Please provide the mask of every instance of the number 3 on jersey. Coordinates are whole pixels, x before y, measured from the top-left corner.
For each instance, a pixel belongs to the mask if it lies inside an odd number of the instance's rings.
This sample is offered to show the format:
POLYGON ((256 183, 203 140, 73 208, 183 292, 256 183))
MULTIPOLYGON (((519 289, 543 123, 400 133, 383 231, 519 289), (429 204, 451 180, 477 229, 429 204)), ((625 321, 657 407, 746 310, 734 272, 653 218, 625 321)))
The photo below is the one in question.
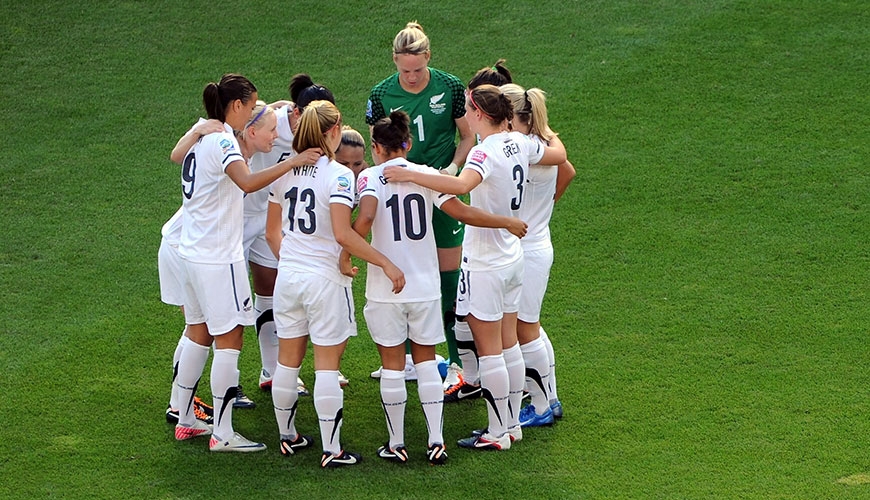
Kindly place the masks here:
POLYGON ((517 195, 511 199, 511 210, 519 210, 521 206, 524 189, 524 172, 521 165, 515 165, 513 168, 512 175, 513 179, 516 183, 517 195))
POLYGON ((314 191, 310 188, 303 189, 300 194, 297 187, 294 187, 285 193, 284 198, 289 200, 288 217, 290 231, 296 231, 297 227, 300 232, 304 234, 311 234, 315 232, 316 226, 316 218, 314 210, 315 204, 315 200, 314 191), (305 217, 296 217, 296 209, 297 201, 304 204, 305 217))

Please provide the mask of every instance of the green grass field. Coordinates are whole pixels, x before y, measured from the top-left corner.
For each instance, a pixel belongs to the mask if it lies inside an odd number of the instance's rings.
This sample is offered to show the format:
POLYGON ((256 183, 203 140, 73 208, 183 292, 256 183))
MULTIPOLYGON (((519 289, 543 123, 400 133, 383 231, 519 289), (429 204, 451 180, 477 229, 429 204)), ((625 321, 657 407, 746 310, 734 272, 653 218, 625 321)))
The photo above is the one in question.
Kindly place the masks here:
MULTIPOLYGON (((113 2, 0 0, 0 118, 6 127, 0 188, 0 377, 0 497, 141 498, 270 497, 413 498, 870 498, 867 316, 870 126, 870 4, 862 1, 709 1, 425 2, 113 2), (171 355, 184 323, 179 311, 159 302, 156 259, 161 226, 179 205, 178 170, 167 158, 176 140, 202 114, 201 89, 226 71, 246 74, 267 101, 287 98, 289 77, 304 71, 332 89, 348 124, 364 130, 365 101, 372 85, 395 70, 389 54, 393 35, 413 18, 421 21, 433 43, 432 65, 467 79, 479 68, 505 56, 519 84, 548 91, 551 125, 560 132, 579 175, 555 211, 552 226, 557 257, 542 320, 557 350, 559 389, 566 417, 553 428, 528 430, 525 440, 506 453, 476 453, 451 447, 447 467, 429 468, 421 452, 425 434, 414 387, 409 388, 407 436, 413 462, 404 467, 381 461, 373 453, 386 436, 377 383, 367 376, 380 362, 359 313, 360 336, 351 340, 342 370, 352 381, 346 392, 342 442, 367 460, 348 470, 320 471, 317 450, 282 459, 270 399, 255 390, 259 363, 253 331, 247 331, 241 380, 260 407, 236 413, 236 429, 268 444, 269 452, 249 456, 209 454, 205 441, 176 443, 163 417, 169 390, 171 355)), ((445 407, 445 437, 450 443, 486 421, 481 401, 445 407)), ((301 399, 299 430, 317 434, 313 403, 301 399)), ((313 384, 310 360, 301 375, 313 384)))

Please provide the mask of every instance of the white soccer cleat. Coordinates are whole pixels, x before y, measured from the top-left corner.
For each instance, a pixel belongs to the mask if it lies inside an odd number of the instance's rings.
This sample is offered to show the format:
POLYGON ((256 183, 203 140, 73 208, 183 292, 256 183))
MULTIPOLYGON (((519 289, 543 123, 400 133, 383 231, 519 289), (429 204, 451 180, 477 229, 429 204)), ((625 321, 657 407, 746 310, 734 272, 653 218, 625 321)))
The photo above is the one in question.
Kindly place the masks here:
POLYGON ((463 370, 458 364, 454 363, 450 363, 447 369, 447 373, 445 379, 443 383, 443 388, 446 392, 450 388, 455 385, 461 385, 463 382, 463 370))
POLYGON ((236 431, 231 438, 227 440, 222 440, 212 434, 209 444, 210 451, 215 452, 254 452, 263 451, 267 448, 265 444, 251 441, 245 438, 236 431))
POLYGON ((180 441, 190 439, 199 436, 203 436, 212 434, 212 426, 207 424, 201 420, 196 419, 192 425, 177 424, 175 428, 175 438, 180 441))
POLYGON ((272 386, 272 375, 268 373, 267 369, 262 369, 259 378, 259 385, 260 389, 266 391, 270 391, 272 386))
POLYGON ((309 392, 306 388, 304 382, 301 378, 302 377, 297 377, 297 392, 299 396, 308 396, 309 392))

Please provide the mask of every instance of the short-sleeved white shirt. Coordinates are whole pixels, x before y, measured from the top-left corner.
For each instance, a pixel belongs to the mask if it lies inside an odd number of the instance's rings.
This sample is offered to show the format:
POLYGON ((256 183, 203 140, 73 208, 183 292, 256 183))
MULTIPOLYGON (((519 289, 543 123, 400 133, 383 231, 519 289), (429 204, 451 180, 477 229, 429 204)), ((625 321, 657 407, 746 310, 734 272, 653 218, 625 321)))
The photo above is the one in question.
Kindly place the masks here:
MULTIPOLYGON (((527 136, 516 132, 502 132, 489 136, 470 150, 464 168, 478 172, 484 180, 470 192, 470 205, 494 214, 504 216, 518 216, 525 192, 530 163, 537 163, 543 155, 543 148, 527 136)), ((463 257, 463 268, 473 271, 500 269, 516 262, 523 256, 520 240, 505 229, 481 228, 467 225, 462 247, 463 257)))
POLYGON ((185 157, 182 168, 183 214, 179 253, 183 258, 192 262, 215 264, 229 264, 244 260, 242 243, 243 233, 243 201, 244 193, 224 171, 233 161, 245 161, 230 125, 224 123, 224 132, 209 134, 199 139, 185 157))
MULTIPOLYGON (((273 148, 269 153, 260 152, 253 155, 249 163, 251 172, 261 171, 276 164, 285 159, 294 157, 297 153, 292 149, 293 136, 288 117, 288 106, 275 110, 277 121, 276 131, 278 135, 273 144, 273 148)), ((269 187, 253 192, 246 195, 244 201, 244 216, 260 215, 267 212, 269 196, 269 187)))
MULTIPOLYGON (((528 230, 526 236, 521 239, 522 248, 526 251, 543 249, 551 247, 549 224, 553 212, 558 168, 547 165, 532 164, 529 169, 529 173, 524 196, 519 212, 519 218, 528 223, 528 230)), ((543 147, 547 144, 536 135, 528 136, 543 147)))
POLYGON ((279 269, 284 269, 314 273, 343 286, 350 286, 352 279, 340 274, 338 259, 342 248, 335 239, 330 216, 330 203, 340 203, 352 208, 355 197, 354 175, 350 169, 322 155, 315 164, 296 167, 274 182, 270 189, 269 202, 281 205, 283 237, 280 250, 279 269))
POLYGON ((372 301, 398 303, 435 300, 440 297, 440 280, 435 240, 432 223, 433 205, 439 207, 443 202, 452 197, 409 182, 388 183, 384 178, 383 171, 386 166, 399 166, 432 175, 440 175, 435 169, 410 162, 403 158, 397 158, 367 169, 360 173, 357 183, 357 188, 360 198, 371 196, 377 199, 377 210, 372 226, 372 246, 390 259, 405 274, 406 285, 400 294, 392 293, 392 283, 380 267, 372 264, 367 265, 366 298, 372 301))

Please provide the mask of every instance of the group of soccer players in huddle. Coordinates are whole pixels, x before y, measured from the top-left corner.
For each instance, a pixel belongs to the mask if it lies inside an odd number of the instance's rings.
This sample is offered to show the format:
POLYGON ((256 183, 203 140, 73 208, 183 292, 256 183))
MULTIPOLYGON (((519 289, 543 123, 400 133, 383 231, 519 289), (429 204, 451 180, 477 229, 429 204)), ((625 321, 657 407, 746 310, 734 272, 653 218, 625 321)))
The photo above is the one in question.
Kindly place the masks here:
POLYGON ((351 284, 356 272, 351 255, 367 262, 364 316, 383 365, 371 375, 378 378, 389 438, 376 452, 383 459, 403 463, 410 460, 403 435, 407 380, 414 379, 427 425, 427 461, 437 466, 447 461, 443 427, 443 403, 482 397, 488 408, 487 426, 458 441, 460 448, 506 450, 522 437, 522 428, 550 425, 563 414, 557 394, 553 347, 540 324, 540 311, 554 257, 548 225, 554 204, 575 176, 563 145, 548 125, 544 92, 515 85, 502 61, 478 71, 466 87, 457 77, 428 66, 431 54, 428 36, 412 21, 394 38, 393 57, 398 72, 373 86, 366 111, 374 167, 367 168, 363 136, 343 124, 332 93, 302 73, 291 80, 290 100, 265 104, 248 78, 230 73, 205 88, 202 96, 207 115, 179 140, 169 158, 182 165, 182 206, 164 226, 158 258, 162 301, 182 307, 186 325, 173 357, 173 381, 167 417, 179 441, 208 435, 210 451, 252 452, 267 449, 265 444, 248 440, 232 429, 232 409, 254 406, 239 385, 238 359, 245 325, 256 326, 262 364, 259 387, 271 390, 282 455, 289 456, 314 445, 314 438, 298 432, 295 425, 299 396, 309 393, 298 375, 310 340, 313 347, 315 379, 312 393, 320 430, 322 468, 359 464, 361 455, 343 449, 340 443, 345 378, 339 370, 347 340, 358 333, 351 284), (214 353, 210 377, 213 406, 196 397, 197 386, 212 348, 214 353), (439 362, 435 347, 446 340, 450 360, 439 362), (469 205, 456 197, 469 195, 469 205))

